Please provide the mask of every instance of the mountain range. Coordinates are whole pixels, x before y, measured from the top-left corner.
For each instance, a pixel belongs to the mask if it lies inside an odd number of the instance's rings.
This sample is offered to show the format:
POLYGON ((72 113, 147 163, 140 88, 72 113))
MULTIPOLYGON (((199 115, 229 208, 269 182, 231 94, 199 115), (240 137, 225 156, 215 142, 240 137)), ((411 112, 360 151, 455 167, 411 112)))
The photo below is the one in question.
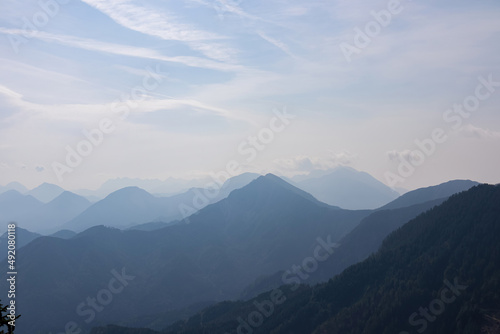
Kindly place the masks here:
MULTIPOLYGON (((34 197, 38 202, 17 195, 17 199, 9 199, 13 205, 0 219, 4 221, 16 221, 25 228, 45 233, 54 231, 58 228, 65 228, 81 230, 96 225, 105 224, 122 228, 154 222, 156 226, 160 226, 188 216, 207 205, 218 201, 228 196, 231 191, 243 187, 260 175, 252 173, 244 173, 226 181, 218 192, 213 190, 214 180, 208 179, 193 180, 192 182, 171 178, 164 181, 154 180, 129 179, 125 178, 110 180, 102 185, 98 191, 80 190, 72 193, 80 197, 74 196, 75 203, 65 203, 70 207, 75 207, 75 210, 49 212, 50 206, 40 213, 36 212, 36 206, 49 203, 66 191, 57 185, 44 183, 33 189, 29 190, 19 183, 13 182, 5 186, 0 186, 0 195, 14 189, 21 195, 34 197), (135 211, 133 215, 123 215, 116 210, 119 201, 123 201, 122 205, 130 211, 135 211), (85 205, 82 196, 98 206, 85 205), (204 184, 204 187, 186 188, 193 184, 204 184), (89 207, 89 212, 83 212, 78 209, 85 206, 89 207), (137 185, 144 186, 142 193, 137 185), (25 207, 18 211, 17 207, 25 207), (172 185, 169 191, 167 185, 172 185), (136 185, 126 187, 122 185, 136 185), (81 213, 82 217, 76 217, 81 213)), ((298 176, 288 182, 310 193, 319 200, 328 204, 348 209, 372 209, 386 204, 395 198, 398 194, 369 175, 347 167, 339 167, 333 170, 312 171, 308 176, 298 176)))
POLYGON ((23 185, 18 182, 11 182, 4 186, 1 186, 0 184, 0 194, 4 193, 10 190, 15 190, 20 193, 23 194, 29 191, 28 190, 28 189, 23 185))
MULTIPOLYGON (((240 298, 249 287, 289 268, 316 251, 325 254, 341 248, 345 239, 363 223, 369 226, 370 217, 379 213, 369 210, 346 210, 320 202, 311 195, 273 175, 259 177, 240 189, 233 190, 228 197, 201 209, 186 219, 175 224, 152 231, 129 230, 125 231, 101 226, 93 227, 67 239, 51 237, 38 237, 23 248, 19 255, 19 271, 24 273, 18 280, 23 287, 18 296, 20 311, 29 320, 19 323, 18 330, 30 332, 37 330, 60 331, 71 318, 86 331, 92 327, 109 323, 136 326, 146 326, 158 329, 164 328, 180 317, 186 317, 215 302, 240 298), (98 312, 89 324, 74 309, 89 297, 95 295, 114 277, 121 273, 134 278, 116 298, 116 302, 98 312)), ((394 211, 394 226, 399 226, 415 215, 438 203, 430 203, 408 211, 385 210, 381 213, 394 211)), ((319 282, 332 272, 318 272, 319 282)), ((128 188, 133 194, 146 192, 137 188, 128 188)), ((90 316, 89 310, 85 308, 79 311, 90 316)), ((363 255, 348 260, 354 263, 363 255)), ((373 228, 365 233, 372 236, 373 228)), ((373 243, 368 249, 374 249, 373 243)))
POLYGON ((131 319, 142 320, 141 316, 180 309, 202 302, 210 302, 236 298, 245 287, 261 276, 273 273, 276 269, 285 268, 317 246, 318 238, 328 247, 354 228, 370 211, 347 211, 321 203, 308 194, 272 175, 260 177, 241 189, 233 191, 227 198, 206 207, 189 217, 190 221, 149 232, 133 230, 125 231, 103 227, 94 227, 66 240, 50 237, 41 237, 28 244, 18 256, 19 270, 23 274, 18 283, 24 287, 17 297, 20 307, 19 311, 28 319, 24 324, 20 322, 18 330, 30 332, 42 328, 57 331, 64 327, 66 319, 75 318, 74 309, 82 300, 100 290, 102 285, 109 281, 113 270, 123 270, 136 278, 117 298, 121 300, 97 315, 95 323, 131 319), (38 309, 40 304, 46 305, 43 310, 38 309), (54 313, 59 315, 55 320, 54 313))
MULTIPOLYGON (((169 225, 187 217, 206 206, 226 198, 233 190, 242 188, 260 175, 252 173, 245 173, 229 179, 218 190, 213 180, 205 184, 206 188, 191 188, 175 195, 167 196, 154 195, 144 189, 135 186, 122 188, 112 192, 104 198, 92 203, 82 196, 68 192, 56 185, 45 183, 31 190, 17 183, 12 183, 1 188, 3 190, 13 188, 0 195, 0 210, 4 202, 5 209, 0 219, 3 223, 14 221, 26 229, 48 235, 62 228, 79 232, 96 225, 103 225, 121 228, 133 228, 147 230, 153 230, 169 225), (24 192, 13 193, 14 188, 24 192)), ((334 170, 316 171, 307 176, 298 177, 298 182, 290 181, 296 186, 310 193, 320 201, 344 208, 370 208, 376 204, 366 198, 376 198, 377 203, 386 204, 393 199, 395 192, 367 174, 345 167, 340 167, 334 170), (343 199, 339 199, 340 192, 346 194, 343 199), (349 201, 353 202, 357 201, 357 205, 348 204, 349 201)), ((101 191, 106 192, 123 184, 140 184, 152 189, 164 183, 158 180, 116 179, 103 184, 101 191)), ((181 180, 169 179, 167 183, 188 184, 181 180)), ((97 198, 89 193, 85 196, 97 198)))
POLYGON ((2 216, 0 216, 0 222, 4 227, 6 223, 16 222, 19 226, 29 230, 41 233, 53 233, 69 220, 81 213, 92 204, 86 199, 70 192, 64 191, 59 195, 48 203, 44 203, 35 198, 31 195, 24 195, 14 190, 10 190, 0 195, 0 212, 2 212, 2 216))
MULTIPOLYGON (((50 234, 60 229, 79 231, 101 224, 123 228, 155 222, 159 227, 167 225, 173 221, 184 218, 209 204, 216 202, 228 196, 231 191, 242 187, 258 177, 258 174, 246 173, 229 179, 218 189, 191 188, 185 192, 170 197, 155 196, 137 187, 129 187, 120 189, 112 193, 105 198, 94 203, 90 202, 87 198, 65 190, 55 185, 45 183, 31 190, 27 190, 22 194, 12 189, 0 194, 0 223, 17 222, 20 227, 44 234, 50 234)), ((20 184, 12 183, 3 188, 12 188, 23 189, 20 184)))
POLYGON ((99 202, 95 203, 82 213, 66 223, 63 228, 77 231, 81 231, 96 225, 103 225, 120 228, 127 228, 152 222, 157 222, 167 223, 185 218, 200 209, 225 198, 234 190, 244 186, 259 176, 258 174, 245 173, 227 180, 220 188, 207 189, 201 188, 192 188, 183 193, 167 197, 154 196, 141 188, 135 187, 128 187, 115 191, 99 202))
POLYGON ((500 246, 497 237, 500 232, 500 186, 481 185, 456 195, 406 223, 387 237, 376 253, 358 264, 351 266, 325 283, 310 286, 294 282, 263 293, 248 301, 222 302, 207 308, 186 320, 182 320, 160 331, 128 328, 112 325, 94 328, 91 334, 140 333, 184 334, 247 333, 300 334, 349 333, 357 334, 400 333, 497 333, 500 322, 500 295, 495 292, 500 291, 500 246))
POLYGON ((164 196, 164 197, 171 196, 185 192, 191 188, 200 188, 213 181, 210 177, 205 177, 191 180, 179 179, 171 177, 164 180, 156 179, 121 178, 110 179, 103 183, 99 188, 94 190, 84 189, 75 190, 75 193, 90 199, 99 200, 118 190, 129 187, 137 187, 143 189, 152 194, 164 196))

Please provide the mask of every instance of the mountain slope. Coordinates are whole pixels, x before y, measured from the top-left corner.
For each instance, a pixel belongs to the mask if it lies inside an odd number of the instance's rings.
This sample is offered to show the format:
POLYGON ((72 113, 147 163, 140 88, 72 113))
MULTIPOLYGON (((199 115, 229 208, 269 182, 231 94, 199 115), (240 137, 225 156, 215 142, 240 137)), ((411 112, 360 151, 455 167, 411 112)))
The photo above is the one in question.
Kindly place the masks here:
POLYGON ((53 200, 37 209, 27 218, 30 228, 36 231, 45 232, 53 232, 61 225, 74 218, 88 208, 91 204, 87 199, 71 192, 65 191, 53 200))
POLYGON ((76 233, 70 230, 60 230, 50 235, 52 237, 54 237, 64 239, 69 239, 77 235, 76 233))
POLYGON ((227 180, 217 192, 200 188, 192 188, 183 193, 167 197, 157 197, 138 187, 129 187, 121 189, 112 193, 102 200, 94 204, 80 215, 67 223, 63 227, 71 230, 80 231, 98 225, 105 225, 120 228, 132 228, 148 230, 152 230, 166 226, 173 221, 183 219, 208 205, 219 201, 227 197, 233 190, 243 187, 256 178, 257 174, 246 173, 227 180))
POLYGON ((405 207, 423 203, 427 201, 445 198, 462 191, 466 191, 479 183, 468 180, 453 180, 438 185, 424 188, 420 188, 413 191, 408 192, 380 208, 381 209, 393 209, 405 207))
MULTIPOLYGON (((29 231, 20 227, 16 227, 15 231, 16 239, 15 237, 16 245, 16 249, 19 249, 30 243, 32 241, 41 236, 40 234, 29 231)), ((0 236, 0 251, 1 249, 0 258, 5 259, 8 253, 7 251, 8 243, 8 232, 6 232, 0 236)))
MULTIPOLYGON (((15 190, 10 190, 0 195, 0 222, 4 228, 6 223, 14 222, 18 223, 20 226, 25 227, 23 223, 24 217, 26 217, 32 212, 41 207, 44 204, 33 197, 29 195, 23 195, 15 190)), ((6 231, 6 228, 2 229, 6 231)))
POLYGON ((29 191, 28 190, 25 186, 18 182, 11 182, 4 186, 0 186, 0 194, 4 193, 10 190, 15 190, 20 193, 23 194, 24 194, 29 191))
POLYGON ((223 198, 227 197, 231 192, 237 189, 240 189, 252 182, 254 180, 261 176, 260 174, 252 173, 244 173, 239 175, 238 175, 231 178, 225 181, 221 188, 221 193, 223 193, 223 198))
POLYGON ((192 334, 232 333, 241 332, 284 334, 295 333, 310 334, 362 333, 366 334, 393 333, 455 333, 460 334, 479 333, 487 323, 486 316, 498 314, 500 302, 500 244, 497 239, 500 229, 500 186, 481 185, 457 195, 406 224, 387 238, 377 253, 359 264, 350 267, 327 283, 310 287, 291 285, 279 288, 283 298, 277 299, 277 292, 269 292, 247 302, 226 302, 207 309, 187 321, 178 323, 161 333, 192 334), (254 320, 248 316, 256 312, 260 313, 259 319, 256 314, 254 320))
POLYGON ((311 194, 319 200, 328 204, 338 206, 345 209, 375 209, 397 198, 399 194, 381 182, 364 172, 360 172, 348 167, 338 167, 328 174, 323 176, 306 179, 296 183, 298 187, 311 194))
POLYGON ((65 190, 60 187, 56 185, 47 183, 44 183, 29 191, 27 194, 32 196, 44 203, 47 203, 51 201, 63 193, 65 190))
MULTIPOLYGON (((483 185, 474 188, 467 192, 453 197, 442 205, 421 216, 393 234, 385 241, 379 253, 363 265, 352 269, 325 289, 326 294, 340 288, 349 280, 360 282, 357 288, 367 287, 366 278, 371 277, 372 282, 379 290, 368 288, 358 303, 350 306, 320 327, 316 332, 342 333, 348 325, 346 316, 357 312, 363 307, 374 307, 374 312, 366 314, 360 320, 370 324, 369 331, 373 333, 383 330, 394 332, 400 330, 422 331, 425 327, 427 333, 478 333, 482 325, 483 312, 500 306, 500 269, 496 264, 500 263, 500 245, 493 235, 500 233, 500 187, 483 185), (408 318, 421 307, 429 307, 434 311, 433 300, 444 300, 443 290, 451 285, 466 286, 455 293, 456 301, 444 303, 445 307, 443 312, 438 312, 427 322, 420 313, 410 324, 408 318), (378 294, 387 296, 379 300, 373 299, 378 294), (387 271, 396 273, 393 278, 387 276, 387 271)), ((360 333, 362 330, 359 325, 352 333, 360 333)))
POLYGON ((13 190, 0 194, 0 222, 4 223, 12 221, 17 223, 21 227, 39 233, 51 233, 52 229, 64 223, 73 218, 87 208, 90 204, 87 199, 69 192, 64 192, 48 203, 43 203, 36 199, 30 195, 23 195, 13 190))
POLYGON ((165 197, 170 196, 184 192, 188 189, 202 185, 210 182, 210 178, 196 179, 188 180, 182 179, 178 179, 170 177, 164 180, 156 179, 123 178, 110 179, 105 182, 96 190, 81 189, 74 191, 78 194, 90 198, 95 198, 99 200, 104 198, 110 194, 121 189, 129 187, 138 187, 145 190, 150 193, 155 195, 157 194, 165 197))
MULTIPOLYGON (((355 227, 370 211, 348 211, 330 207, 272 175, 258 178, 245 187, 234 191, 225 199, 208 206, 189 218, 189 224, 185 222, 151 232, 137 231, 123 231, 100 226, 89 229, 68 240, 46 237, 38 238, 24 248, 18 259, 20 275, 19 282, 23 287, 16 299, 19 303, 19 312, 26 320, 17 328, 21 333, 44 329, 60 332, 69 318, 73 319, 83 328, 88 328, 85 318, 75 314, 75 307, 90 296, 95 296, 113 278, 113 270, 135 277, 119 295, 113 296, 113 303, 97 314, 92 326, 113 322, 139 326, 153 326, 161 321, 162 314, 183 309, 201 302, 205 303, 235 298, 240 295, 241 291, 258 277, 289 267, 313 252, 320 238, 326 243, 336 241, 355 227)), ((132 194, 144 195, 139 189, 131 189, 132 194)), ((0 281, 0 289, 7 283, 0 281)))
POLYGON ((356 228, 338 242, 340 245, 334 254, 325 261, 325 265, 318 269, 307 282, 309 283, 326 281, 332 277, 340 273, 348 267, 364 260, 379 249, 383 241, 389 234, 424 212, 444 202, 446 198, 426 202, 408 207, 389 210, 383 210, 375 212, 364 218, 356 228))
POLYGON ((131 225, 154 220, 163 215, 168 215, 167 211, 174 208, 169 207, 164 199, 155 197, 144 190, 137 187, 128 187, 119 190, 112 193, 102 200, 92 205, 79 215, 64 225, 64 228, 76 231, 81 231, 92 226, 105 224, 109 226, 120 227, 126 227, 131 225))
MULTIPOLYGON (((438 195, 452 195, 454 191, 459 192, 466 187, 460 186, 462 184, 466 186, 470 184, 469 182, 451 181, 435 187, 431 192, 425 191, 423 195, 427 194, 432 200, 422 203, 418 202, 424 199, 424 196, 410 197, 417 204, 406 207, 398 208, 390 210, 378 210, 372 213, 361 221, 359 225, 343 238, 339 242, 339 246, 333 254, 315 272, 310 274, 308 278, 302 281, 309 284, 325 281, 338 274, 348 267, 366 259, 380 247, 384 239, 392 232, 420 214, 445 201, 449 196, 444 198, 432 199, 438 195), (452 186, 457 183, 459 186, 452 186)), ((249 287, 254 294, 249 296, 255 296, 255 291, 261 293, 272 287, 277 287, 284 281, 277 279, 275 275, 260 280, 258 287, 249 287)), ((412 201, 405 201, 406 205, 412 203, 412 201)), ((281 279, 283 273, 279 275, 281 279)))

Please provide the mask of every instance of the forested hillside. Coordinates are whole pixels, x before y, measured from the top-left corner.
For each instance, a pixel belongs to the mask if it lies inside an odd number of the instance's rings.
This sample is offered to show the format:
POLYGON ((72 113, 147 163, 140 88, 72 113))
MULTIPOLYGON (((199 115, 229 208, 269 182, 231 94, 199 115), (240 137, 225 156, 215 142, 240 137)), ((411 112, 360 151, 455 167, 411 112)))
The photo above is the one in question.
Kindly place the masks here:
MULTIPOLYGON (((354 265, 326 283, 312 287, 291 285, 263 294, 247 302, 225 302, 209 308, 186 321, 179 322, 162 332, 166 334, 212 334, 227 333, 298 334, 371 333, 375 334, 404 333, 480 333, 483 327, 495 328, 494 317, 500 309, 500 245, 497 238, 500 233, 500 186, 480 185, 466 192, 453 196, 443 204, 421 215, 393 233, 386 239, 378 252, 361 263, 354 265)), ((101 328, 98 333, 110 333, 101 328)))

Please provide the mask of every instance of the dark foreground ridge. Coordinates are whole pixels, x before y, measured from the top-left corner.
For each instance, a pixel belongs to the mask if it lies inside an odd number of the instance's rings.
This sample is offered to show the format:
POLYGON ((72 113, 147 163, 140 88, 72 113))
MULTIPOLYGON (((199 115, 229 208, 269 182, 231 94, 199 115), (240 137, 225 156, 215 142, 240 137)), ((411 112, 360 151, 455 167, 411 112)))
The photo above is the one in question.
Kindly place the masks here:
MULTIPOLYGON (((220 334, 224 333, 283 334, 298 333, 302 334, 369 333, 424 333, 432 334, 453 333, 458 334, 479 333, 484 329, 493 333, 500 308, 500 244, 497 239, 500 234, 500 186, 479 185, 466 192, 451 197, 447 201, 412 220, 386 238, 378 252, 359 264, 352 266, 326 283, 310 287, 289 285, 264 293, 253 299, 245 302, 223 302, 208 308, 185 321, 178 322, 161 332, 167 334, 220 334)), ((138 333, 155 333, 147 330, 118 328, 113 326, 94 328, 91 334, 138 333)))

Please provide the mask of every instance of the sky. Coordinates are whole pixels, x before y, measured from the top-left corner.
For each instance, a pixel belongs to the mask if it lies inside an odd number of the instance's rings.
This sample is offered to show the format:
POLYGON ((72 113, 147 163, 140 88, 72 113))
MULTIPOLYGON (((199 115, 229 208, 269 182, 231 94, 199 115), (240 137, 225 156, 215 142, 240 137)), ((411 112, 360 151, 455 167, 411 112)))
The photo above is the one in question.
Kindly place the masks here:
POLYGON ((496 0, 472 1, 389 0, 385 1, 331 0, 327 1, 253 0, 39 0, 3 0, 0 4, 0 186, 16 180, 31 188, 48 181, 67 189, 96 188, 109 179, 120 177, 143 178, 195 178, 217 173, 236 174, 247 171, 291 176, 342 165, 365 171, 390 186, 411 189, 437 184, 453 179, 467 179, 500 184, 500 3, 496 0))

